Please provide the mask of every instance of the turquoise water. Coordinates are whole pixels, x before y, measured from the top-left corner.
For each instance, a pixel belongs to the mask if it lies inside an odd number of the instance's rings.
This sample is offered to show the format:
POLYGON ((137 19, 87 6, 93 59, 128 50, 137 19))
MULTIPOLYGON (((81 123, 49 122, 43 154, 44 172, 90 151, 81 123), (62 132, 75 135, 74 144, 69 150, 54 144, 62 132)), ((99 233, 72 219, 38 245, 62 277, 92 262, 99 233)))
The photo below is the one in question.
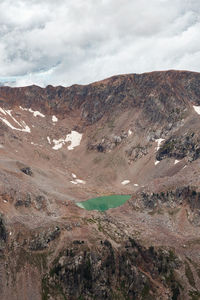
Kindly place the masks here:
POLYGON ((130 196, 132 195, 108 195, 110 196, 105 196, 94 198, 81 202, 76 203, 76 205, 87 210, 94 210, 103 211, 107 210, 111 208, 115 208, 122 205, 123 204, 132 197, 130 196))

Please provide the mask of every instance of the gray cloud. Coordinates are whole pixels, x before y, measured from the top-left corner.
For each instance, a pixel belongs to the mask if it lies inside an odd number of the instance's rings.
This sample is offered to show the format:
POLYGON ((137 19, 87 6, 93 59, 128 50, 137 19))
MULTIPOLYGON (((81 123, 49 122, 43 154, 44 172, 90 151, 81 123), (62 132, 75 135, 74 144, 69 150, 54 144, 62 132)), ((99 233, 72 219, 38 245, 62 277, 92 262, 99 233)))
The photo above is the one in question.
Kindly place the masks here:
POLYGON ((34 83, 43 86, 49 84, 57 85, 61 84, 66 86, 75 83, 87 83, 120 73, 138 73, 155 70, 172 69, 184 69, 200 71, 200 8, 198 0, 150 0, 78 0, 74 1, 70 0, 28 0, 1 0, 0 7, 0 80, 11 80, 15 81, 14 85, 20 86, 34 83))

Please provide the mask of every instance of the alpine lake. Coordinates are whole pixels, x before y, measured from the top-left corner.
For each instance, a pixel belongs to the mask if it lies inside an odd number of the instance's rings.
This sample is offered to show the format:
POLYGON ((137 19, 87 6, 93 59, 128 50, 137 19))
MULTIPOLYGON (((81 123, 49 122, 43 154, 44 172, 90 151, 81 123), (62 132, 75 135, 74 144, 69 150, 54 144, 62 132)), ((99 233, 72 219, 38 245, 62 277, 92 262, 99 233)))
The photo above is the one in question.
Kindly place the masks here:
POLYGON ((110 195, 106 196, 103 196, 95 198, 88 199, 88 200, 76 203, 77 206, 80 206, 78 207, 91 211, 89 210, 105 211, 109 209, 118 207, 125 203, 125 202, 131 198, 131 195, 110 195))

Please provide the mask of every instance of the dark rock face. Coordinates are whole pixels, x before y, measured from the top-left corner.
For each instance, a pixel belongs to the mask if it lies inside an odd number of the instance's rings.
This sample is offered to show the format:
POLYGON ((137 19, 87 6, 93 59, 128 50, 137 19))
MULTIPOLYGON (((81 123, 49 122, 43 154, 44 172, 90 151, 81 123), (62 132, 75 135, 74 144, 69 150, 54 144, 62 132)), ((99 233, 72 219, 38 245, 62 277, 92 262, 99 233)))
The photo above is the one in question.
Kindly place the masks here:
POLYGON ((0 241, 5 242, 6 242, 7 238, 7 235, 5 226, 4 221, 2 216, 0 214, 0 241))
MULTIPOLYGON (((6 245, 7 239, 7 233, 3 217, 0 213, 0 260, 2 255, 3 256, 6 245)), ((0 284, 0 291, 1 289, 1 282, 0 284)))
POLYGON ((23 207, 21 206, 27 207, 27 208, 31 206, 32 200, 31 201, 31 196, 28 192, 26 195, 22 195, 16 199, 15 206, 16 207, 23 207))
POLYGON ((120 135, 116 135, 104 136, 104 138, 100 140, 102 141, 98 141, 95 143, 90 143, 87 145, 87 149, 91 151, 91 150, 95 150, 99 152, 107 152, 110 150, 112 150, 123 142, 128 136, 128 134, 126 133, 121 133, 120 135))
POLYGON ((104 148, 103 145, 99 144, 98 143, 97 147, 96 147, 98 152, 104 152, 104 148))
POLYGON ((33 174, 33 173, 30 167, 25 167, 21 169, 22 172, 27 175, 32 176, 33 174))
POLYGON ((59 294, 63 295, 66 299, 148 299, 156 299, 157 292, 152 280, 148 280, 151 277, 155 280, 162 276, 164 283, 170 288, 172 297, 180 294, 180 287, 173 274, 174 270, 180 267, 180 263, 173 253, 161 250, 155 251, 153 247, 146 249, 139 244, 135 240, 131 239, 127 241, 122 249, 116 252, 108 240, 103 241, 96 252, 83 243, 76 243, 76 247, 69 248, 62 252, 54 261, 49 273, 44 276, 43 281, 43 294, 44 300, 47 293, 54 297, 58 296, 59 294), (174 281, 170 282, 167 280, 170 275, 174 281))
POLYGON ((192 132, 184 136, 172 137, 169 139, 162 145, 157 154, 156 157, 157 160, 161 160, 167 157, 173 157, 177 159, 181 159, 187 156, 189 160, 189 161, 193 161, 199 158, 200 156, 200 139, 198 134, 192 132))
POLYGON ((49 243, 57 238, 60 234, 60 229, 57 225, 54 229, 49 229, 48 232, 41 232, 35 236, 34 237, 30 242, 29 245, 29 249, 33 251, 43 250, 47 248, 49 243))
MULTIPOLYGON (((141 207, 152 210, 164 207, 164 206, 170 208, 174 208, 185 203, 185 204, 189 205, 192 212, 198 212, 200 209, 200 192, 197 192, 197 187, 192 187, 188 186, 186 187, 180 187, 174 190, 158 193, 146 193, 142 192, 137 198, 140 202, 141 203, 141 207)), ((134 201, 130 200, 129 199, 130 204, 134 206, 134 201)))

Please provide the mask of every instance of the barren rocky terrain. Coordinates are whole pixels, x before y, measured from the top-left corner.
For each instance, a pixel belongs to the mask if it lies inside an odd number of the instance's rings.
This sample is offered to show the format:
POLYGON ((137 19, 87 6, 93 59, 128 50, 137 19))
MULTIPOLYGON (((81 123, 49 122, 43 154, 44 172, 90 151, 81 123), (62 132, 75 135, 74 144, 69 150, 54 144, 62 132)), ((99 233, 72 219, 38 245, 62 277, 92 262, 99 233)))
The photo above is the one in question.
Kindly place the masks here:
POLYGON ((141 74, 119 75, 86 86, 74 85, 68 88, 48 86, 44 89, 36 86, 20 88, 0 87, 0 300, 24 300, 127 299, 189 299, 193 300, 200 299, 200 104, 200 74, 186 71, 167 71, 141 74), (75 203, 95 197, 114 194, 130 194, 131 198, 123 206, 103 212, 83 210, 75 203))

